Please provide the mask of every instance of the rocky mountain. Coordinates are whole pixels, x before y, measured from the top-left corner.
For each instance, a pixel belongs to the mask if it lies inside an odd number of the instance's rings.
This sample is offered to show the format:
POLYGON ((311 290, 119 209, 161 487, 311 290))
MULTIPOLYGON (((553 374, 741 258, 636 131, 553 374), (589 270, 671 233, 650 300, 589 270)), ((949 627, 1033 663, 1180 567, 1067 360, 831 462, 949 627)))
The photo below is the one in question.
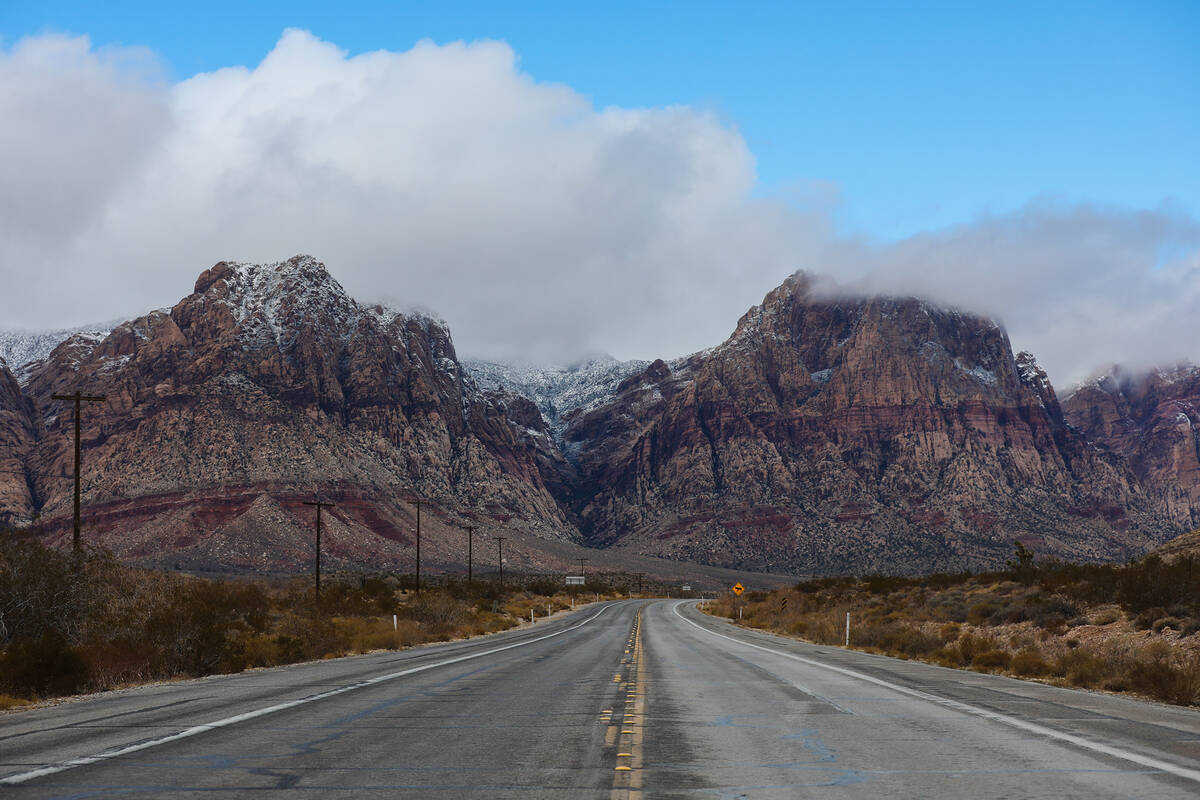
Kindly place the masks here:
POLYGON ((1042 554, 1089 559, 1121 558, 1166 537, 1154 505, 1118 457, 1105 457, 1067 426, 1052 387, 1031 356, 1014 357, 1005 331, 993 322, 907 298, 819 297, 808 277, 798 273, 747 313, 724 345, 671 366, 660 360, 623 382, 611 403, 570 416, 562 438, 576 452, 581 480, 569 502, 590 540, 638 552, 763 570, 817 572, 976 568, 1001 564, 1018 537, 1042 554))
POLYGON ((44 360, 56 346, 68 338, 78 334, 102 338, 122 320, 113 320, 108 322, 65 329, 41 331, 13 330, 0 330, 0 358, 4 359, 14 373, 22 373, 31 362, 44 360))
MULTIPOLYGON (((263 266, 222 262, 201 274, 192 293, 173 307, 119 325, 102 338, 77 333, 31 369, 24 391, 40 411, 41 434, 24 460, 32 476, 33 502, 50 528, 62 531, 70 509, 70 485, 49 476, 71 472, 70 412, 50 395, 80 388, 108 399, 85 410, 83 440, 86 453, 84 490, 91 530, 122 556, 144 563, 269 568, 305 563, 311 552, 311 510, 302 503, 318 495, 339 504, 327 517, 330 563, 393 565, 410 562, 415 499, 424 501, 427 532, 451 521, 486 525, 515 519, 536 535, 569 541, 576 534, 541 478, 531 438, 548 436, 515 423, 493 396, 479 391, 460 368, 448 330, 434 319, 356 304, 317 260, 301 257, 263 266)), ((532 405, 518 397, 511 405, 532 405)))
POLYGON ((638 360, 620 361, 606 355, 589 358, 566 366, 543 366, 472 359, 463 359, 463 366, 482 389, 514 393, 532 400, 553 430, 560 433, 565 424, 563 416, 578 409, 588 411, 609 400, 615 393, 620 382, 632 374, 646 368, 650 362, 638 360))
POLYGON ((1200 529, 1195 529, 1169 540, 1151 552, 1167 561, 1182 557, 1189 557, 1193 559, 1200 559, 1200 529))
POLYGON ((1180 531, 1194 496, 1171 482, 1172 470, 1192 470, 1182 443, 1159 433, 1192 389, 1184 378, 1146 388, 1080 390, 1062 402, 1031 354, 1013 354, 1005 331, 992 321, 913 299, 824 295, 798 272, 747 313, 724 344, 676 361, 621 362, 601 358, 551 370, 458 359, 448 329, 437 319, 359 304, 310 256, 273 264, 220 263, 204 271, 181 302, 105 331, 74 333, 18 374, 0 370, 0 523, 25 523, 37 513, 46 536, 63 542, 70 523, 71 412, 51 395, 80 389, 108 397, 84 410, 84 495, 87 534, 135 563, 191 568, 298 570, 312 550, 312 510, 303 503, 318 496, 338 503, 326 516, 325 551, 329 567, 411 570, 415 501, 423 503, 424 561, 433 568, 465 561, 464 526, 518 538, 525 567, 563 569, 584 545, 609 549, 606 561, 645 564, 650 556, 778 573, 913 572, 999 566, 1019 538, 1039 554, 1072 559, 1119 559, 1143 552, 1180 531))
POLYGON ((24 463, 36 437, 35 409, 31 401, 25 396, 4 359, 0 358, 0 527, 28 524, 32 519, 33 503, 24 463))
POLYGON ((1186 529, 1200 527, 1200 366, 1179 365, 1172 368, 1137 372, 1114 367, 1070 391, 1063 404, 1068 421, 1101 449, 1125 457, 1140 482, 1163 509, 1173 525, 1186 529))

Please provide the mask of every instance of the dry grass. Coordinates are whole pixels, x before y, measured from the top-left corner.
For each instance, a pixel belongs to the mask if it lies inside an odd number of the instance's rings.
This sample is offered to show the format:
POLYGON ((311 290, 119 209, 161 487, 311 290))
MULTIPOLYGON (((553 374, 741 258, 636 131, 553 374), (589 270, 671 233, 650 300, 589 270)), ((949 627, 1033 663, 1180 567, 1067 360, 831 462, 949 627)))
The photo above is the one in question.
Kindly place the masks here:
POLYGON ((827 645, 843 644, 845 612, 852 613, 850 647, 957 668, 1011 675, 1063 685, 1126 692, 1180 705, 1200 705, 1200 569, 1186 563, 1166 564, 1151 558, 1123 567, 1025 564, 1008 572, 983 575, 935 576, 917 579, 885 577, 823 579, 772 592, 723 597, 706 605, 710 613, 737 621, 740 606, 743 624, 827 645))
POLYGON ((398 579, 378 576, 330 576, 323 584, 320 604, 315 604, 308 579, 277 582, 217 581, 123 567, 102 551, 89 552, 78 561, 32 541, 0 536, 0 693, 0 708, 14 708, 31 699, 103 690, 164 679, 190 677, 446 641, 495 632, 528 622, 531 608, 537 618, 570 607, 570 596, 556 591, 560 585, 548 579, 527 588, 450 582, 415 593, 402 590, 398 579), (550 589, 552 595, 539 594, 537 589, 550 589))

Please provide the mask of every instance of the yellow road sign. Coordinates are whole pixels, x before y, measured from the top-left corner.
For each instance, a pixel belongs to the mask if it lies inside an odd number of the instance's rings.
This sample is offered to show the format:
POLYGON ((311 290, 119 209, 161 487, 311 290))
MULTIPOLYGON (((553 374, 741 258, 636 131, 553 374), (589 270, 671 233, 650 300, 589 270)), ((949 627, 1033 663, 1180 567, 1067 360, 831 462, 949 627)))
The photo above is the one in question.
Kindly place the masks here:
POLYGON ((744 592, 745 588, 740 582, 735 584, 732 588, 733 594, 740 596, 744 592))

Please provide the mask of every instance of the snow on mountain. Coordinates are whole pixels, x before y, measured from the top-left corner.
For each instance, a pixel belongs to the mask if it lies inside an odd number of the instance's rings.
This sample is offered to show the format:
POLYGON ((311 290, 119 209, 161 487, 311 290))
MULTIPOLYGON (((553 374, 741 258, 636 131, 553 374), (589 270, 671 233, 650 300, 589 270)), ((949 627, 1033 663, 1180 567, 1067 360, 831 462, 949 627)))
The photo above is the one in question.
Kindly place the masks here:
POLYGON ((625 378, 646 368, 650 362, 641 360, 619 361, 606 354, 563 366, 542 366, 471 359, 463 359, 461 363, 481 389, 493 391, 506 390, 526 397, 535 403, 556 434, 563 426, 562 418, 574 409, 592 410, 614 395, 617 387, 625 378))
POLYGON ((14 373, 20 373, 25 365, 31 362, 45 359, 56 346, 72 336, 79 334, 91 337, 106 335, 124 320, 118 319, 106 322, 65 329, 42 331, 14 330, 0 330, 0 354, 14 373))

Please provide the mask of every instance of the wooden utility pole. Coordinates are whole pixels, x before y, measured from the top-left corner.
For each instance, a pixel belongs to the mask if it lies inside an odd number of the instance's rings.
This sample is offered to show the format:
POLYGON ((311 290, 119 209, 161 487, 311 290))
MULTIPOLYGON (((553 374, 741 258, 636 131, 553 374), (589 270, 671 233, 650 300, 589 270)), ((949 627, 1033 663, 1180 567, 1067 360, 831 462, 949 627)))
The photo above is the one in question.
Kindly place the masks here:
POLYGON ((305 505, 316 506, 316 542, 314 567, 315 589, 315 599, 319 602, 320 583, 321 531, 321 510, 325 507, 333 507, 335 503, 320 501, 303 501, 305 505))
POLYGON ((499 583, 502 590, 503 588, 503 557, 502 548, 503 542, 507 540, 508 537, 495 537, 498 547, 499 577, 499 583))
POLYGON ((584 576, 585 572, 585 563, 590 559, 584 558, 579 558, 578 560, 580 563, 580 577, 584 576))
POLYGON ((81 492, 81 446, 80 442, 81 430, 81 402, 100 402, 106 400, 106 395, 84 395, 77 391, 72 395, 53 394, 51 398, 61 400, 74 400, 74 495, 73 518, 73 551, 78 554, 81 548, 81 523, 80 514, 81 492))
POLYGON ((421 501, 417 500, 412 503, 416 509, 416 552, 415 575, 415 592, 420 593, 420 570, 421 564, 420 553, 421 531, 421 501))
POLYGON ((468 585, 472 585, 473 575, 472 571, 473 547, 473 533, 475 529, 472 525, 467 527, 468 535, 468 585))

